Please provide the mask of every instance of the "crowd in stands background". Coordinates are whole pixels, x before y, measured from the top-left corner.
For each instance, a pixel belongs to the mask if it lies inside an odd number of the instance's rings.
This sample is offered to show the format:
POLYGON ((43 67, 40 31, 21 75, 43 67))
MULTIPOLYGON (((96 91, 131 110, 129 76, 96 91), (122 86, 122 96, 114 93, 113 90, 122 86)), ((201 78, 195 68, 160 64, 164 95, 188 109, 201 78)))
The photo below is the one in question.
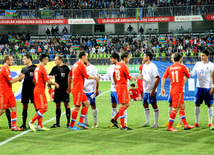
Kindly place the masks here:
POLYGON ((54 59, 55 55, 59 54, 68 59, 72 58, 76 58, 78 52, 82 49, 87 51, 89 55, 89 58, 110 58, 110 53, 115 52, 121 53, 124 51, 128 51, 131 55, 131 57, 142 57, 144 52, 148 51, 148 50, 152 52, 156 58, 170 56, 173 52, 178 52, 182 53, 184 57, 187 56, 200 56, 200 51, 207 48, 210 50, 210 54, 214 56, 214 40, 213 36, 203 36, 191 37, 190 35, 176 36, 153 36, 147 37, 143 36, 141 40, 137 39, 133 39, 132 36, 125 36, 125 38, 120 38, 116 37, 105 39, 107 40, 105 44, 98 44, 97 38, 83 37, 79 36, 75 36, 67 37, 66 41, 62 41, 60 37, 58 38, 48 39, 48 38, 44 41, 31 41, 29 37, 30 37, 30 33, 17 33, 19 34, 11 33, 7 35, 0 35, 0 59, 2 59, 4 54, 8 54, 13 55, 15 59, 22 59, 22 56, 26 53, 31 53, 34 59, 37 59, 39 54, 44 53, 48 54, 50 57, 50 59, 54 59), (164 42, 160 40, 164 38, 164 42))

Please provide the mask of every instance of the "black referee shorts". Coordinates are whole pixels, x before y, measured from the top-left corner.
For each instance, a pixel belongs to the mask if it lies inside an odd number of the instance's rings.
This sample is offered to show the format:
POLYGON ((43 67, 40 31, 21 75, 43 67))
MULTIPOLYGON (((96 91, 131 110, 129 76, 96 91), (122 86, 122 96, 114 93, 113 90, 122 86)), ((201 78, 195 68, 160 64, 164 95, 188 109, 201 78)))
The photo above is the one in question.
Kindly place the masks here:
POLYGON ((55 89, 54 98, 54 102, 56 103, 65 102, 69 102, 70 100, 69 94, 66 92, 66 90, 55 89))
POLYGON ((34 103, 34 99, 33 90, 31 90, 23 89, 22 92, 21 102, 24 103, 29 103, 31 100, 31 103, 34 103))

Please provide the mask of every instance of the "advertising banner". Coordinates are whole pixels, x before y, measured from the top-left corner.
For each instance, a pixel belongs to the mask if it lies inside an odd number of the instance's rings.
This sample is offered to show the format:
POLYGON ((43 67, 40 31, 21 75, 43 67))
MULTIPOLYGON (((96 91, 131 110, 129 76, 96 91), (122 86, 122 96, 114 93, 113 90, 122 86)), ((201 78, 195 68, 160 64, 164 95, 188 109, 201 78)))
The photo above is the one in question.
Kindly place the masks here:
POLYGON ((68 24, 95 24, 95 23, 94 19, 90 18, 92 19, 68 19, 68 24))
POLYGON ((214 20, 214 15, 205 15, 206 20, 214 20))
POLYGON ((175 16, 175 20, 173 21, 178 22, 191 21, 203 21, 203 19, 201 15, 195 15, 193 16, 175 16))
POLYGON ((48 25, 63 24, 68 24, 68 19, 0 19, 0 25, 48 25))

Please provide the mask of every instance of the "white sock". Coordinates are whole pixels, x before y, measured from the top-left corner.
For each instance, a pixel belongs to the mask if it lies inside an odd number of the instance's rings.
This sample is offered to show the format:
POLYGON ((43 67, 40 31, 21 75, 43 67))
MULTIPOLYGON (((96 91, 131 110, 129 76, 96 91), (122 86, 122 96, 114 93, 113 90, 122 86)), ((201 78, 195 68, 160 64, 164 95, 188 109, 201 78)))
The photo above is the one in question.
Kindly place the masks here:
POLYGON ((88 125, 89 124, 88 119, 88 110, 85 116, 84 123, 88 125))
POLYGON ((169 117, 172 110, 172 107, 169 107, 168 115, 169 117))
POLYGON ((146 123, 150 123, 150 108, 145 108, 144 110, 146 121, 146 123))
POLYGON ((125 120, 124 118, 124 123, 127 124, 127 108, 124 112, 125 120))
POLYGON ((158 109, 154 109, 154 119, 155 123, 153 124, 158 124, 159 116, 159 109, 157 108, 158 109))
POLYGON ((200 106, 195 106, 195 119, 196 123, 200 124, 199 123, 199 118, 200 110, 200 106))
POLYGON ((91 110, 93 111, 94 123, 98 124, 98 110, 96 109, 91 110))
POLYGON ((114 118, 117 113, 117 108, 112 108, 112 118, 114 118))
POLYGON ((208 108, 208 115, 209 123, 212 123, 213 115, 213 106, 209 107, 208 108))

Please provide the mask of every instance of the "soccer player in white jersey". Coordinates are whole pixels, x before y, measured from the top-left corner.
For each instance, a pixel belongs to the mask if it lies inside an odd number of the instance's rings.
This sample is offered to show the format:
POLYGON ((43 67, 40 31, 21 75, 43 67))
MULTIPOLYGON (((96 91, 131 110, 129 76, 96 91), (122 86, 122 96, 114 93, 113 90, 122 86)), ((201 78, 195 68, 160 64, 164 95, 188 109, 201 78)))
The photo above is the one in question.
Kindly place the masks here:
MULTIPOLYGON (((92 128, 97 128, 98 126, 98 111, 96 107, 96 102, 95 97, 99 95, 99 91, 98 90, 99 86, 99 82, 94 80, 95 79, 85 79, 84 86, 84 90, 83 90, 85 93, 90 103, 92 109, 94 120, 94 125, 93 123, 92 128)), ((88 62, 88 59, 86 65, 87 74, 91 76, 98 76, 98 72, 96 67, 88 62)), ((85 116, 85 125, 89 126, 88 117, 88 111, 87 114, 85 116)))
MULTIPOLYGON (((118 113, 117 109, 117 105, 119 105, 118 98, 116 92, 116 86, 113 79, 113 76, 115 65, 118 61, 119 63, 119 54, 118 54, 114 52, 114 53, 111 54, 110 59, 110 60, 112 64, 108 69, 106 74, 103 78, 102 76, 101 79, 104 78, 110 78, 111 82, 111 92, 110 94, 112 106, 112 115, 111 124, 107 127, 112 127, 114 126, 118 128, 119 128, 117 121, 116 122, 115 117, 118 113)), ((127 111, 126 109, 124 113, 125 117, 125 125, 127 125, 127 111)))
POLYGON ((144 54, 143 59, 145 63, 143 67, 142 75, 137 78, 142 79, 143 79, 143 103, 145 115, 146 121, 144 124, 140 125, 142 127, 149 127, 150 125, 150 111, 149 104, 150 102, 154 110, 154 124, 149 128, 155 128, 159 127, 158 121, 159 117, 159 109, 157 105, 156 95, 157 89, 158 84, 160 80, 160 78, 157 67, 152 61, 151 63, 152 57, 153 57, 151 52, 147 52, 145 53, 144 54))
MULTIPOLYGON (((197 79, 195 97, 195 121, 196 121, 194 125, 195 127, 199 127, 199 122, 200 106, 203 102, 204 100, 205 102, 205 103, 208 107, 208 126, 210 127, 212 126, 213 112, 213 91, 212 84, 213 84, 211 76, 213 72, 214 66, 214 64, 208 60, 209 56, 209 51, 206 49, 202 51, 201 56, 201 61, 197 62, 190 73, 191 76, 195 76, 197 73, 197 79)), ((190 71, 190 68, 189 69, 190 71)))

